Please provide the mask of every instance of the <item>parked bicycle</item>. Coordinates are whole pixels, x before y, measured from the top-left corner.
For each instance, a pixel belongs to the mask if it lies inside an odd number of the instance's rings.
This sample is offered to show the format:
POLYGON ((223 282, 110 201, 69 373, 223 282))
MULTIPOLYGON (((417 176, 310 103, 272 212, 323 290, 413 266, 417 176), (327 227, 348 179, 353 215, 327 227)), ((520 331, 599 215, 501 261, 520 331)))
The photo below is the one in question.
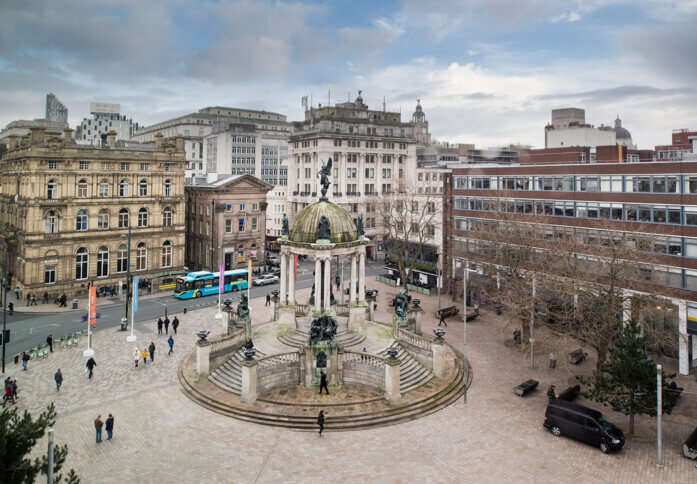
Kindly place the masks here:
POLYGON ((31 348, 29 352, 29 355, 31 359, 36 359, 38 356, 38 348, 35 346, 31 348))

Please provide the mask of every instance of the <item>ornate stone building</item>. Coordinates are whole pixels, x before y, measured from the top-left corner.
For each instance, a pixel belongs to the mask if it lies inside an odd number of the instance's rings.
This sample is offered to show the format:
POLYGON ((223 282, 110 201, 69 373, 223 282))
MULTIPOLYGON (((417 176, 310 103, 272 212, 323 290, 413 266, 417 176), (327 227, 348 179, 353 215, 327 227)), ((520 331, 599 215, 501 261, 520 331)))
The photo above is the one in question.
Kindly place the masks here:
POLYGON ((184 178, 185 159, 183 138, 165 142, 161 135, 151 144, 116 142, 114 131, 107 134, 107 143, 101 148, 77 145, 72 138, 72 129, 49 133, 43 128, 33 128, 22 140, 13 135, 8 138, 8 150, 0 161, 0 224, 10 246, 10 270, 13 274, 12 284, 25 292, 77 295, 84 294, 90 284, 118 289, 125 284, 129 260, 128 234, 130 230, 130 273, 152 283, 152 289, 168 289, 172 274, 182 273, 184 261, 185 211, 184 178))
POLYGON ((242 175, 209 175, 209 181, 186 186, 188 205, 186 265, 193 270, 206 270, 217 272, 221 263, 225 263, 226 270, 247 268, 247 260, 252 260, 254 265, 262 265, 265 260, 266 212, 267 208, 266 195, 275 187, 249 174, 242 175))

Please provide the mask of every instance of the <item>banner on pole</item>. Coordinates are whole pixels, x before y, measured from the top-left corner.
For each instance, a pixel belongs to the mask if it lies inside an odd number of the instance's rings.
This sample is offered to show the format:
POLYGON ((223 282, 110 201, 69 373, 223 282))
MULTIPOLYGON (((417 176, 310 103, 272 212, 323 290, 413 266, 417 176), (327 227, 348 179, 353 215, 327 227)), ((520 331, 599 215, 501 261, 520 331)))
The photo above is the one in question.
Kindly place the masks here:
POLYGON ((220 264, 219 285, 219 294, 223 294, 225 291, 224 292, 225 284, 224 280, 225 264, 223 263, 220 264))
POLYGON ((133 282, 132 304, 132 311, 133 313, 137 312, 138 308, 138 293, 139 277, 134 275, 133 282))
POLYGON ((248 287, 251 286, 252 278, 252 261, 250 258, 248 261, 248 287))
POLYGON ((89 325, 91 326, 96 324, 97 315, 96 308, 96 285, 91 285, 89 292, 89 312, 88 310, 89 325))

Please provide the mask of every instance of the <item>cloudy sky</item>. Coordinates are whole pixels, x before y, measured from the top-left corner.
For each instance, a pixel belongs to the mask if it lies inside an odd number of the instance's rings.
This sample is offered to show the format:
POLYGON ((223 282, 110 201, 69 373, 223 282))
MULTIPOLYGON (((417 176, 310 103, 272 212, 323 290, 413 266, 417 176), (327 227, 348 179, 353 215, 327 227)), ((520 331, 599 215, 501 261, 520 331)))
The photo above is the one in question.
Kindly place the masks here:
POLYGON ((519 142, 539 146, 544 144, 543 129, 552 108, 573 106, 585 108, 587 121, 597 125, 611 123, 617 112, 642 149, 669 142, 671 128, 697 128, 697 0, 409 0, 393 1, 333 0, 320 1, 94 0, 1 0, 0 5, 0 126, 16 119, 43 117, 46 92, 54 92, 69 108, 71 126, 89 114, 89 101, 117 102, 122 104, 122 111, 144 125, 216 104, 282 112, 291 120, 302 119, 301 96, 312 94, 315 104, 327 102, 330 89, 332 103, 354 97, 360 88, 367 104, 381 109, 384 96, 389 110, 400 110, 408 119, 420 97, 435 138, 488 146, 519 142))

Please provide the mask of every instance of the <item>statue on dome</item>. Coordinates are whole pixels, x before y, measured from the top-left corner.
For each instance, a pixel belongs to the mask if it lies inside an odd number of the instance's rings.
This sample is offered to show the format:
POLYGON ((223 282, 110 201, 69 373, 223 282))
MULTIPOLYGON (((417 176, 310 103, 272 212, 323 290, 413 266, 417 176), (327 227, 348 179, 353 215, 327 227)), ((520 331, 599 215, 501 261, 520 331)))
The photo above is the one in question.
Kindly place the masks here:
POLYGON ((330 222, 328 218, 324 215, 322 215, 319 220, 316 234, 317 240, 329 240, 331 237, 330 222))
POLYGON ((330 183, 329 176, 331 175, 332 161, 331 156, 328 160, 327 164, 323 164, 321 169, 319 171, 317 176, 320 177, 320 183, 322 186, 321 193, 322 195, 320 200, 324 199, 325 200, 327 199, 326 196, 330 183))
POLYGON ((287 215, 284 212, 282 223, 282 236, 287 238, 289 235, 289 223, 287 215))

